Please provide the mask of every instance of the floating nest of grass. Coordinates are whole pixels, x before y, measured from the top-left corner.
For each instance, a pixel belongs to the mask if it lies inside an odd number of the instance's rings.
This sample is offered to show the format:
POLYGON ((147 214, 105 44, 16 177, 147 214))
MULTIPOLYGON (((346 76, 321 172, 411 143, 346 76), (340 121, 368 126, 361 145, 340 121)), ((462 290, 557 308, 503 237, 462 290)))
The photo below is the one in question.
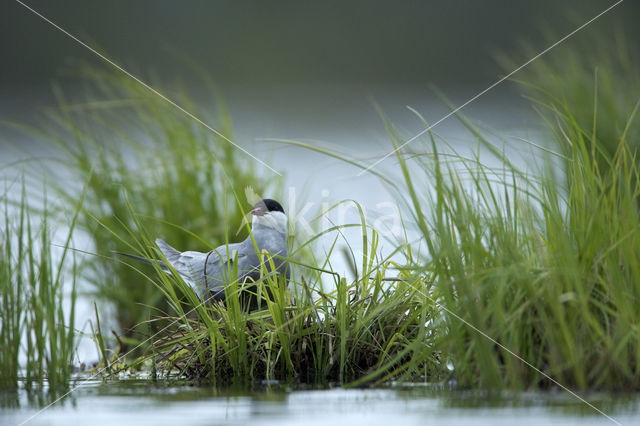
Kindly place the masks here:
MULTIPOLYGON (((155 367, 162 377, 221 383, 270 380, 293 381, 300 383, 341 383, 359 381, 363 384, 398 377, 409 381, 423 376, 440 377, 442 372, 439 352, 431 350, 429 344, 433 331, 433 304, 416 292, 403 288, 404 292, 369 294, 365 297, 352 289, 339 290, 331 296, 323 295, 320 301, 297 306, 291 298, 283 305, 269 301, 262 310, 233 312, 232 308, 223 304, 217 304, 206 309, 207 317, 193 315, 188 318, 173 318, 178 325, 153 343, 155 367)), ((397 282, 392 285, 406 287, 405 283, 397 282)))

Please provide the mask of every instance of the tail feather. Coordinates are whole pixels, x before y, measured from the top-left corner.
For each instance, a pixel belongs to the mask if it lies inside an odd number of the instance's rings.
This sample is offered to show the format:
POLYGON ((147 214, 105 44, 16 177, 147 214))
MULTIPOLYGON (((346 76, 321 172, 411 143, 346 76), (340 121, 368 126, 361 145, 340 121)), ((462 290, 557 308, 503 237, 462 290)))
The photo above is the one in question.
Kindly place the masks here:
POLYGON ((165 257, 169 262, 173 264, 175 262, 180 259, 181 253, 162 240, 157 238, 155 241, 157 245, 162 252, 165 257))
POLYGON ((141 262, 152 265, 156 264, 161 267, 164 271, 169 271, 168 267, 161 261, 152 260, 139 256, 121 252, 114 251, 114 254, 116 254, 120 256, 130 258, 135 260, 141 262))

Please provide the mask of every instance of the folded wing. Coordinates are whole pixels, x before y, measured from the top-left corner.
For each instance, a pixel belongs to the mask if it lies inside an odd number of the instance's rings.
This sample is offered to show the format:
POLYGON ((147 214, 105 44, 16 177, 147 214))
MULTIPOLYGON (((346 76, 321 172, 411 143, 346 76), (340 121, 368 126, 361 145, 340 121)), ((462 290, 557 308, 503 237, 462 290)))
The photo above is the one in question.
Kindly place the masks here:
MULTIPOLYGON (((236 254, 239 244, 230 244, 221 246, 207 253, 192 251, 181 252, 175 249, 161 239, 157 239, 156 243, 167 260, 186 283, 190 285, 203 299, 208 297, 208 293, 215 295, 224 290, 224 286, 229 280, 229 272, 231 268, 228 261, 229 257, 233 259, 236 254)), ((242 253, 238 258, 238 260, 246 256, 242 253)))

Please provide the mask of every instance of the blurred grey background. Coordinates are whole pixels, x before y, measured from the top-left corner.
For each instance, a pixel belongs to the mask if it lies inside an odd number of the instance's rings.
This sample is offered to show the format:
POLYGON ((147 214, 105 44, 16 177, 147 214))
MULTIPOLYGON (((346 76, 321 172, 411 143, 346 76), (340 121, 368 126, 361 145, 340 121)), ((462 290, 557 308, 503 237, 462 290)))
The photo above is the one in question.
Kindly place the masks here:
MULTIPOLYGON (((366 87, 436 85, 443 88, 481 85, 494 80, 501 71, 491 55, 496 50, 518 54, 518 42, 525 39, 542 49, 548 44, 541 36, 541 28, 561 36, 615 2, 611 0, 517 1, 495 0, 415 1, 217 1, 123 0, 101 1, 71 0, 24 0, 31 6, 73 34, 100 47, 119 63, 141 72, 154 71, 169 80, 185 67, 169 52, 172 48, 192 58, 209 71, 220 86, 272 86, 346 84, 366 87)), ((62 77, 69 72, 69 58, 85 59, 90 62, 100 62, 96 57, 13 0, 3 0, 0 7, 0 47, 3 65, 0 69, 0 88, 3 92, 50 85, 52 79, 62 77)), ((624 27, 631 36, 638 36, 637 22, 640 17, 640 1, 627 0, 584 31, 615 26, 624 27)))
MULTIPOLYGON (((516 1, 499 0, 377 1, 216 1, 122 0, 100 1, 72 0, 24 0, 29 5, 66 30, 102 50, 117 63, 171 96, 170 84, 179 80, 194 87, 194 93, 199 96, 197 79, 184 58, 191 58, 213 79, 228 102, 235 125, 237 140, 250 144, 263 137, 287 137, 329 141, 342 146, 356 147, 372 158, 389 150, 381 121, 371 104, 374 99, 394 123, 415 135, 423 125, 405 106, 412 106, 433 123, 450 111, 430 87, 438 87, 458 106, 507 74, 494 58, 497 52, 512 56, 518 64, 527 60, 520 43, 526 40, 535 51, 540 51, 616 2, 612 0, 516 1)), ((13 0, 2 0, 0 7, 0 118, 30 119, 41 107, 54 103, 51 87, 54 81, 73 91, 78 83, 77 64, 82 61, 108 70, 111 66, 13 0)), ((529 103, 523 101, 513 84, 503 83, 463 110, 469 115, 502 130, 530 128, 534 120, 529 103)), ((640 1, 627 0, 562 44, 580 50, 594 34, 622 31, 631 42, 639 39, 640 1)), ((452 144, 463 138, 446 130, 455 120, 448 120, 438 127, 452 144)))

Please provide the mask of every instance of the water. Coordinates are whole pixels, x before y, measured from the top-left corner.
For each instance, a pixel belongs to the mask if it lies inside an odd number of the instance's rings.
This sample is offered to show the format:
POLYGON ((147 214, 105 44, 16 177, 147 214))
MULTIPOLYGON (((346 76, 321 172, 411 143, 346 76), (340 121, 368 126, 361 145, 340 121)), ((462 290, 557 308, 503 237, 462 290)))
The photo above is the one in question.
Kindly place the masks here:
MULTIPOLYGON (((33 417, 27 425, 48 425, 91 424, 95 426, 118 424, 153 425, 262 425, 331 425, 335 424, 362 425, 422 425, 426 424, 523 425, 606 425, 615 423, 566 393, 517 393, 497 395, 458 391, 444 387, 421 385, 399 385, 375 389, 292 389, 276 385, 251 391, 219 390, 209 387, 175 386, 142 382, 100 384, 92 383, 82 386, 69 397, 33 417)), ((640 400, 636 397, 596 395, 588 397, 593 404, 620 423, 627 425, 639 424, 640 400)), ((7 408, 0 411, 0 425, 20 424, 38 412, 38 408, 25 403, 25 395, 17 395, 21 407, 7 408)))

